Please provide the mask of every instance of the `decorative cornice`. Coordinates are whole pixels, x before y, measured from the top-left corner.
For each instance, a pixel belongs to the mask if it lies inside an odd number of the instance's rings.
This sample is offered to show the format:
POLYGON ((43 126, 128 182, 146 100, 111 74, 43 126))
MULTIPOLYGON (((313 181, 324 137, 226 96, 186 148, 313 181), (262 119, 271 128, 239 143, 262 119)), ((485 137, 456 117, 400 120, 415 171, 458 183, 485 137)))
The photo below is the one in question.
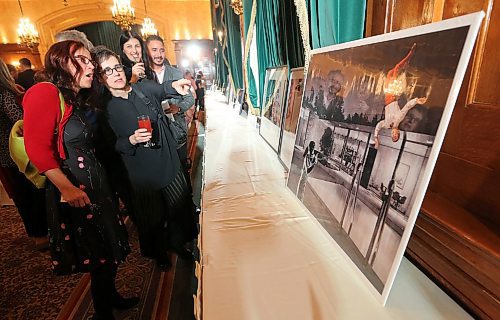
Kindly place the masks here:
MULTIPOLYGON (((76 26, 95 22, 112 21, 110 6, 102 2, 95 2, 78 5, 72 5, 53 12, 37 20, 36 25, 40 35, 40 44, 39 49, 42 59, 51 44, 55 42, 54 36, 58 32, 72 28, 76 26)), ((154 19, 161 36, 165 35, 165 40, 170 40, 170 35, 168 26, 168 22, 163 15, 152 14, 148 13, 148 16, 154 19)), ((135 23, 140 24, 145 16, 145 10, 142 8, 135 8, 136 18, 135 23)))

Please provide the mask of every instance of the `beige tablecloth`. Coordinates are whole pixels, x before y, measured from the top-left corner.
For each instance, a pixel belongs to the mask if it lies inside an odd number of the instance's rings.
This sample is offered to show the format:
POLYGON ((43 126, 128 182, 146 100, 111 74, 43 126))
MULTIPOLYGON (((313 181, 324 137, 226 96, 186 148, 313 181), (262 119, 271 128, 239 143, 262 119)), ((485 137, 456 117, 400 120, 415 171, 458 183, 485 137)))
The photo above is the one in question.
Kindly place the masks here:
POLYGON ((466 313, 409 262, 404 258, 386 307, 382 307, 338 246, 311 215, 285 186, 286 172, 277 157, 259 135, 255 125, 255 119, 246 119, 237 115, 230 106, 222 103, 223 97, 213 93, 208 99, 205 157, 202 226, 201 240, 202 260, 197 272, 201 279, 197 299, 197 314, 204 320, 265 320, 374 319, 471 319, 466 313))

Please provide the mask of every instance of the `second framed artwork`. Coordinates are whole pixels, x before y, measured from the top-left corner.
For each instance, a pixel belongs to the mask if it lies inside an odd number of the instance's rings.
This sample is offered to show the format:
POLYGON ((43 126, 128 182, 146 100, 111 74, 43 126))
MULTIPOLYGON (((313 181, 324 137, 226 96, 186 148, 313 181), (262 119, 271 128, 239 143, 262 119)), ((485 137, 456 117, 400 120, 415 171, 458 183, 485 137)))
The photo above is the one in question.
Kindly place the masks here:
POLYGON ((264 92, 264 99, 263 106, 261 110, 261 121, 259 133, 269 145, 273 148, 275 152, 279 151, 281 128, 288 80, 288 69, 285 65, 281 67, 271 68, 266 69, 266 74, 264 92))
POLYGON ((281 129, 281 138, 279 150, 279 156, 286 169, 289 169, 292 161, 295 141, 295 135, 299 117, 304 85, 304 68, 295 68, 291 70, 287 97, 281 129))

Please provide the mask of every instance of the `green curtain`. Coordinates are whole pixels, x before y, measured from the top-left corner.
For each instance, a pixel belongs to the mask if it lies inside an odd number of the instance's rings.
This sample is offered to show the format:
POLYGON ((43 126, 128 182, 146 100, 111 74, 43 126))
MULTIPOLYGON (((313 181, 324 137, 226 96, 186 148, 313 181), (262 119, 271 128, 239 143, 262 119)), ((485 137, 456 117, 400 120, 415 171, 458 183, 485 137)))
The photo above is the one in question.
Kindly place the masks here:
POLYGON ((289 73, 292 68, 303 67, 305 58, 304 55, 304 48, 300 29, 300 25, 297 13, 296 7, 293 1, 281 1, 281 15, 282 21, 281 25, 283 26, 282 33, 282 37, 285 41, 284 46, 286 49, 286 54, 289 73))
MULTIPOLYGON (((247 60, 246 71, 247 81, 246 86, 246 94, 250 101, 252 107, 256 108, 258 105, 258 98, 257 93, 256 80, 251 69, 249 60, 250 52, 249 48, 247 48, 247 56, 244 58, 247 60)), ((255 22, 251 25, 252 16, 252 12, 254 1, 252 0, 244 0, 243 3, 243 10, 245 39, 244 40, 246 45, 250 46, 250 40, 252 39, 248 40, 249 33, 255 26, 255 22)))
POLYGON ((120 53, 121 49, 119 45, 119 38, 122 31, 114 22, 106 21, 102 22, 97 22, 78 26, 74 28, 74 29, 85 33, 94 46, 103 45, 107 47, 116 53, 120 53))
POLYGON ((362 38, 364 29, 366 4, 366 0, 307 0, 309 14, 310 26, 311 44, 313 49, 354 40, 362 38))
POLYGON ((244 22, 244 26, 245 38, 248 33, 250 25, 251 20, 251 16, 254 0, 244 0, 243 3, 243 8, 244 14, 243 12, 244 22))
POLYGON ((230 73, 232 78, 235 89, 244 89, 243 80, 242 44, 241 46, 242 37, 240 29, 240 25, 239 16, 235 14, 233 9, 230 6, 231 0, 226 0, 224 3, 224 16, 226 31, 225 36, 227 36, 227 59, 229 66, 230 73))
POLYGON ((285 61, 282 50, 279 30, 280 26, 280 0, 267 0, 265 1, 257 1, 256 28, 256 36, 258 55, 259 79, 258 78, 259 88, 261 88, 259 96, 260 106, 262 106, 263 100, 263 93, 262 93, 265 83, 265 70, 270 67, 275 67, 283 65, 285 61))
POLYGON ((216 9, 212 0, 212 9, 213 32, 214 46, 217 50, 215 55, 216 75, 216 81, 219 88, 224 88, 227 86, 228 76, 228 70, 225 61, 225 56, 227 51, 226 48, 223 48, 223 44, 225 35, 225 24, 223 22, 223 7, 219 6, 216 9), (218 36, 220 30, 224 35, 221 43, 218 36))

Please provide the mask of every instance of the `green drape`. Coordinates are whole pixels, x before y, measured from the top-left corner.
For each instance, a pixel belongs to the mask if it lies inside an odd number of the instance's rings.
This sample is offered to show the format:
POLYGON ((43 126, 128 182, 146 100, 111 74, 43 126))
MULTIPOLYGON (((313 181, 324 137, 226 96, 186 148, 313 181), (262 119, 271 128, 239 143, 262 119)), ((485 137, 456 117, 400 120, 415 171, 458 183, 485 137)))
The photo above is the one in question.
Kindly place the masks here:
POLYGON ((309 14, 311 42, 312 48, 317 48, 359 39, 363 37, 364 26, 365 20, 366 0, 307 0, 309 14))
POLYGON ((259 96, 260 106, 262 106, 263 100, 263 90, 265 83, 265 70, 270 67, 275 67, 283 65, 285 61, 280 43, 279 25, 280 21, 280 0, 267 0, 265 1, 257 1, 256 28, 256 36, 258 55, 259 79, 258 78, 259 88, 261 88, 259 96))
POLYGON ((243 8, 244 14, 243 12, 244 22, 244 26, 245 38, 248 33, 251 20, 252 7, 253 7, 254 0, 244 0, 243 3, 243 8))
POLYGON ((116 53, 122 52, 119 43, 119 38, 122 31, 114 22, 105 21, 103 22, 97 22, 78 26, 74 28, 74 29, 85 33, 94 46, 103 45, 107 47, 116 53))
POLYGON ((281 12, 280 16, 282 21, 281 24, 283 26, 282 37, 285 41, 284 45, 286 49, 286 54, 289 73, 292 68, 303 67, 304 65, 304 48, 300 30, 300 26, 296 7, 293 1, 281 1, 281 12))
MULTIPOLYGON (((250 66, 249 58, 250 52, 249 48, 247 48, 247 53, 245 58, 247 62, 246 69, 246 75, 247 79, 246 88, 246 94, 250 101, 252 107, 258 107, 258 100, 256 82, 250 66)), ((252 24, 252 12, 254 1, 252 0, 246 0, 242 2, 244 11, 243 15, 244 19, 244 24, 245 42, 247 46, 251 46, 250 45, 251 38, 249 41, 248 39, 250 31, 255 27, 255 22, 252 24)))
POLYGON ((220 6, 216 8, 215 7, 212 0, 212 12, 213 32, 214 46, 217 50, 215 54, 216 76, 216 81, 219 88, 224 88, 227 86, 228 76, 228 70, 225 61, 227 59, 225 46, 223 46, 225 39, 225 24, 223 21, 223 7, 220 6), (223 37, 221 41, 218 35, 219 31, 223 33, 223 37))
POLYGON ((225 34, 227 37, 227 46, 226 50, 230 73, 232 78, 235 89, 243 89, 243 78, 242 65, 243 67, 242 58, 242 44, 241 46, 242 37, 240 29, 240 17, 234 13, 234 10, 230 6, 231 0, 225 0, 223 4, 224 6, 224 17, 226 30, 225 34))

